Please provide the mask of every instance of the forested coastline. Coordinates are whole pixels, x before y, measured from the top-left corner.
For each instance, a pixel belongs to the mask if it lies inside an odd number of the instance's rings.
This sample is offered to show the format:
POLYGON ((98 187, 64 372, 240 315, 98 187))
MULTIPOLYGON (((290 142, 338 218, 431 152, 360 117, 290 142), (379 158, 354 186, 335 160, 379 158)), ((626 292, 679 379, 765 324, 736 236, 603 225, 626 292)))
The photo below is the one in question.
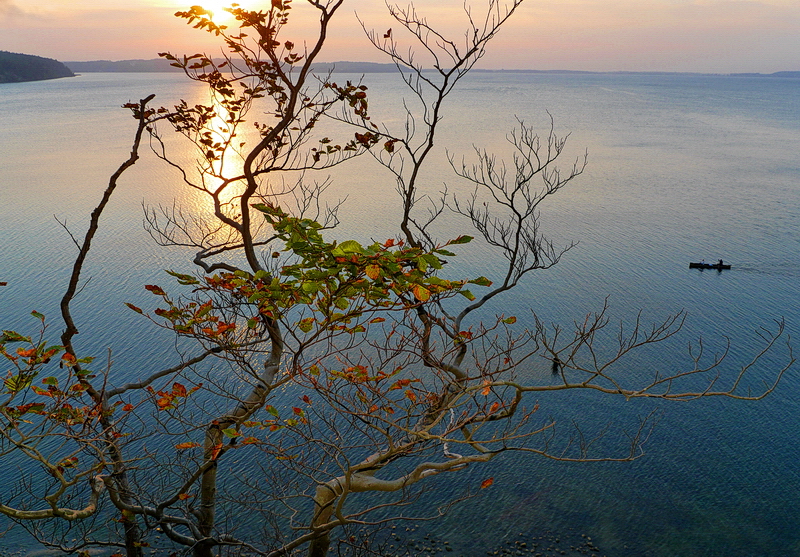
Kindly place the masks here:
POLYGON ((0 83, 11 83, 55 79, 65 77, 74 77, 74 73, 62 63, 57 60, 31 55, 0 51, 0 83))

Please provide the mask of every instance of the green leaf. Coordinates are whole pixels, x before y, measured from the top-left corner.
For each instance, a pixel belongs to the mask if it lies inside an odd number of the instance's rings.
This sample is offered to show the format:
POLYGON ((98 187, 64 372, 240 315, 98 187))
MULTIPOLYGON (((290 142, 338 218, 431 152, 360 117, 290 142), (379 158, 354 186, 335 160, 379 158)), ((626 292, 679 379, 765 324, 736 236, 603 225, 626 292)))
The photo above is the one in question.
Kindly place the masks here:
POLYGON ((473 301, 477 298, 468 290, 460 290, 459 293, 460 294, 466 298, 471 301, 473 301))
POLYGON ((474 238, 470 236, 466 235, 462 235, 453 240, 449 241, 448 244, 449 245, 466 244, 472 241, 474 238))
POLYGON ((490 280, 485 277, 481 276, 476 279, 470 280, 469 279, 468 283, 475 284, 479 286, 483 286, 488 287, 492 285, 493 284, 491 280, 490 280))
POLYGON ((298 322, 298 326, 303 333, 307 333, 312 330, 314 323, 314 318, 309 317, 302 320, 298 322))
POLYGON ((23 336, 19 334, 14 331, 8 330, 3 330, 3 334, 0 337, 0 342, 31 342, 31 338, 23 336))
POLYGON ((348 240, 343 242, 336 247, 345 253, 350 253, 363 254, 364 250, 360 243, 354 240, 348 240))
POLYGON ((231 438, 235 438, 241 436, 241 433, 236 430, 237 429, 231 428, 227 428, 222 430, 222 432, 226 437, 231 438))
POLYGON ((429 254, 422 256, 422 257, 430 266, 437 270, 442 269, 441 262, 437 256, 429 254))
POLYGON ((26 378, 18 375, 9 377, 4 380, 4 384, 8 392, 13 394, 23 390, 28 387, 31 383, 32 378, 26 378))
POLYGON ((320 284, 316 282, 303 282, 301 285, 301 289, 305 292, 309 294, 313 294, 319 291, 320 287, 320 284))
POLYGON ((31 314, 34 317, 40 320, 40 321, 44 321, 45 318, 44 315, 36 311, 32 311, 31 314))
POLYGON ((178 279, 179 284, 186 285, 196 285, 200 282, 194 277, 190 275, 178 273, 173 271, 167 270, 166 272, 170 275, 178 279))
POLYGON ((279 417, 279 413, 278 411, 275 407, 271 405, 266 405, 265 409, 268 413, 275 417, 279 417))

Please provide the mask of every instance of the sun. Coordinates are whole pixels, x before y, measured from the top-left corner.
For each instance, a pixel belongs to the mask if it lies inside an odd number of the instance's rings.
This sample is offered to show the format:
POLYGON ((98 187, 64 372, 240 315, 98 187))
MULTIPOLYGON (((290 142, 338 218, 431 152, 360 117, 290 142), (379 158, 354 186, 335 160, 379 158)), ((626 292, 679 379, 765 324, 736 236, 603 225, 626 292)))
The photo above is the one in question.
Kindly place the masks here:
POLYGON ((205 9, 213 13, 212 20, 217 24, 226 25, 233 22, 234 18, 225 8, 230 8, 235 4, 240 7, 247 8, 244 4, 247 2, 236 2, 233 0, 199 0, 198 4, 205 9))

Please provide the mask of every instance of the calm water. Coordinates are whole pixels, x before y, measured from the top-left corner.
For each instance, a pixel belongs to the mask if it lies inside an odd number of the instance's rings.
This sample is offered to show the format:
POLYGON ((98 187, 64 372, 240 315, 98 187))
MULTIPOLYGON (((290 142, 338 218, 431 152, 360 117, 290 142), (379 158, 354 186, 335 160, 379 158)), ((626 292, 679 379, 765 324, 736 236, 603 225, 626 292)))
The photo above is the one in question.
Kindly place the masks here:
MULTIPOLYGON (((532 277, 523 288, 489 310, 526 317, 530 308, 545 320, 565 324, 601 307, 607 296, 615 318, 630 322, 641 309, 649 320, 686 308, 688 325, 675 342, 627 363, 634 375, 686 365, 686 344, 701 336, 711 352, 720 351, 729 337, 733 346, 727 370, 746 362, 759 346, 755 331, 783 317, 795 338, 800 337, 800 80, 664 75, 536 75, 501 73, 473 75, 452 98, 440 144, 457 153, 468 152, 472 144, 504 152, 504 136, 516 115, 531 123, 546 124, 549 110, 560 132, 572 132, 569 157, 589 150, 590 164, 584 175, 543 209, 543 225, 557 242, 580 241, 558 267, 532 277), (688 261, 721 257, 735 266, 725 273, 689 271, 688 261)), ((444 521, 424 526, 427 532, 448 538, 457 549, 479 555, 505 541, 549 531, 567 537, 586 533, 608 556, 674 555, 771 556, 800 555, 800 405, 798 373, 793 371, 767 401, 752 403, 718 400, 659 405, 663 415, 643 460, 626 464, 566 464, 513 456, 436 484, 435 501, 493 475, 492 492, 454 509, 444 521)), ((54 215, 80 234, 110 173, 127 156, 133 121, 119 105, 154 92, 162 104, 199 98, 200 90, 172 75, 90 74, 74 79, 0 86, 0 224, 4 237, 0 267, 0 325, 4 328, 28 328, 32 309, 56 317, 56 297, 63 288, 75 249, 54 215)), ((190 206, 197 201, 173 188, 173 175, 146 159, 127 174, 106 216, 86 274, 93 276, 78 305, 84 322, 80 338, 87 354, 113 348, 114 367, 121 376, 158 359, 164 344, 131 313, 119 310, 123 301, 147 305, 142 284, 167 281, 161 269, 189 270, 181 253, 156 247, 142 229, 142 204, 171 203, 173 197, 190 206)), ((391 180, 364 160, 337 172, 334 198, 347 196, 341 234, 360 239, 386 237, 398 212, 391 180)), ((538 399, 545 413, 598 429, 610 422, 625 426, 654 406, 577 394, 538 399)), ((375 119, 399 124, 393 77, 368 74, 375 119)), ((460 258, 463 266, 491 277, 494 265, 488 252, 477 250, 460 258)), ((441 162, 425 178, 432 193, 444 183, 457 192, 460 187, 441 162)), ((780 346, 754 372, 764 378, 787 358, 780 346)), ((448 220, 442 237, 464 230, 448 220)), ((534 365, 523 373, 539 377, 547 371, 534 365)), ((2 466, 5 482, 14 478, 14 467, 2 466)))

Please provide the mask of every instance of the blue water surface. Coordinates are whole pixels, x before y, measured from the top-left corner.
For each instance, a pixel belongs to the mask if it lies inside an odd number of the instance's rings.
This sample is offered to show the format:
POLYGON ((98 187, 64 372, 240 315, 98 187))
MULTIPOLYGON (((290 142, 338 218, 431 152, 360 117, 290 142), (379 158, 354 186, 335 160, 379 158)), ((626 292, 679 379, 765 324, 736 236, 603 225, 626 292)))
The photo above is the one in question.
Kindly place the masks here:
MULTIPOLYGON (((633 379, 690 366, 686 346, 703 341, 707 360, 731 347, 721 371, 731 373, 751 361, 765 343, 758 332, 785 320, 787 333, 800 338, 800 80, 689 75, 605 74, 545 74, 493 72, 472 74, 454 94, 444 116, 436 162, 422 178, 423 193, 434 195, 445 185, 458 196, 470 190, 450 174, 445 151, 469 157, 473 145, 508 156, 507 134, 519 117, 547 132, 550 111, 559 133, 571 133, 564 161, 589 153, 589 166, 580 178, 542 207, 542 228, 558 245, 579 242, 554 269, 536 273, 511 295, 492 303, 482 316, 515 314, 521 327, 532 324, 531 310, 543 320, 566 326, 609 303, 612 320, 631 324, 640 313, 647 324, 684 310, 689 313, 683 330, 665 345, 643 351, 623 365, 633 379), (722 259, 734 267, 722 273, 688 269, 688 261, 722 259)), ((494 485, 420 531, 447 538, 464 555, 483 555, 502 541, 545 532, 590 536, 606 556, 800 556, 800 442, 800 380, 791 369, 773 394, 758 403, 719 399, 656 404, 581 393, 539 395, 541 418, 557 417, 567 436, 573 419, 589 432, 611 425, 612 434, 654 410, 661 417, 641 459, 631 463, 563 463, 525 454, 505 455, 487 466, 437 479, 419 504, 433 506, 493 476, 494 485)), ((202 98, 200 89, 173 74, 88 74, 72 79, 0 86, 0 224, 3 234, 0 275, 0 328, 33 329, 32 309, 53 317, 52 331, 58 331, 57 307, 76 249, 58 219, 79 236, 112 171, 128 156, 134 121, 120 105, 155 92, 161 104, 202 98)), ((175 187, 175 175, 149 157, 126 174, 105 216, 85 273, 91 279, 76 302, 82 351, 111 356, 119 382, 167 359, 170 340, 121 304, 153 305, 142 285, 169 281, 162 269, 192 270, 185 253, 156 246, 142 227, 142 205, 181 203, 190 207, 198 201, 175 187)), ((330 199, 345 198, 340 235, 365 240, 393 237, 400 209, 389 174, 364 160, 334 170, 330 199)), ((373 118, 392 126, 403 126, 394 76, 368 74, 373 118)), ((455 270, 498 279, 498 258, 478 243, 453 262, 455 270)), ((752 387, 771 380, 789 357, 784 339, 752 368, 752 387)), ((548 361, 532 362, 518 373, 530 381, 548 381, 548 361)), ((442 239, 469 232, 464 223, 448 216, 437 231, 442 239)), ((15 468, 4 466, 4 482, 13 482, 15 468)))

